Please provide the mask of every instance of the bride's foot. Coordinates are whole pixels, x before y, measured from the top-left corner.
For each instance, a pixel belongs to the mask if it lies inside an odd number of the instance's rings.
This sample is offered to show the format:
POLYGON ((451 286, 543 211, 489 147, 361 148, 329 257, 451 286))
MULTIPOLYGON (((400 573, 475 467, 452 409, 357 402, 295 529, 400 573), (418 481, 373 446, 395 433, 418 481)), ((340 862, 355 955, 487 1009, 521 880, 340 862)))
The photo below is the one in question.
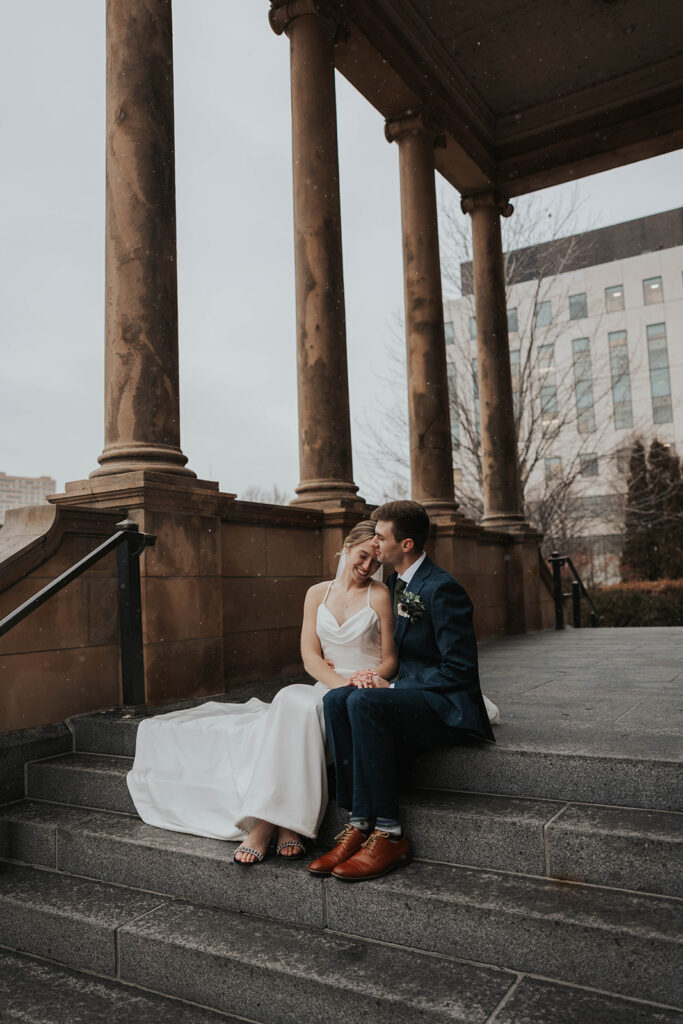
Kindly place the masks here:
POLYGON ((275 826, 265 821, 258 821, 234 854, 234 860, 241 864, 252 864, 264 860, 275 826))
POLYGON ((277 850, 278 855, 284 858, 291 859, 299 859, 304 856, 306 851, 304 843, 300 836, 294 831, 284 828, 278 829, 277 850))

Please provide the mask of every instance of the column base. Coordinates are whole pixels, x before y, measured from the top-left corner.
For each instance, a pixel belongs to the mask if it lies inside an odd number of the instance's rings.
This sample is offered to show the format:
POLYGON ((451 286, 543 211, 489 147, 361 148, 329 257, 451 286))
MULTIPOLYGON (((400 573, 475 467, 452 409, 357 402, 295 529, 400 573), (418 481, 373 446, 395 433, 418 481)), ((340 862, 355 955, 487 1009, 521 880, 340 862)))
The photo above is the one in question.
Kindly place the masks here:
POLYGON ((465 518, 459 510, 459 503, 452 499, 414 499, 419 501, 427 511, 431 520, 440 519, 463 519, 465 518))
POLYGON ((486 529, 508 532, 531 533, 537 533, 520 512, 498 512, 484 515, 481 521, 481 526, 486 529))
POLYGON ((113 445, 106 447, 98 458, 101 467, 89 473, 90 478, 147 470, 177 474, 196 479, 196 473, 186 467, 188 459, 179 448, 169 445, 133 444, 113 445))
MULTIPOLYGON (((91 475, 88 479, 66 482, 63 493, 51 496, 49 500, 59 506, 74 506, 107 509, 117 509, 129 515, 137 509, 149 507, 150 500, 155 508, 182 508, 184 512, 195 508, 205 514, 207 507, 213 508, 219 497, 218 482, 197 479, 195 475, 182 475, 165 469, 145 469, 121 471, 100 476, 91 475)), ((220 494, 222 500, 234 500, 235 495, 220 494)))
POLYGON ((358 488, 352 481, 341 481, 330 479, 318 479, 301 482, 296 489, 297 497, 290 501, 290 505, 321 509, 329 509, 342 508, 354 511, 361 511, 367 507, 364 499, 357 494, 358 488))

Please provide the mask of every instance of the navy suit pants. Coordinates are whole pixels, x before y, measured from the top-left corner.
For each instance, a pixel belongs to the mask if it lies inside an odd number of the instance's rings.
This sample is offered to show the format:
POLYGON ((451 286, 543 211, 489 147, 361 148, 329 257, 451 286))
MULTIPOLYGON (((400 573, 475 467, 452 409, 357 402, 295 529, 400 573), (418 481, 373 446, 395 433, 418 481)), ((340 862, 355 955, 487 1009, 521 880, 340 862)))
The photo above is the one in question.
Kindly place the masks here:
POLYGON ((330 690, 323 699, 327 738, 334 758, 337 784, 337 804, 351 811, 353 816, 368 818, 382 817, 398 820, 401 768, 414 755, 458 742, 457 732, 442 721, 426 702, 420 689, 360 688, 348 686, 330 690))

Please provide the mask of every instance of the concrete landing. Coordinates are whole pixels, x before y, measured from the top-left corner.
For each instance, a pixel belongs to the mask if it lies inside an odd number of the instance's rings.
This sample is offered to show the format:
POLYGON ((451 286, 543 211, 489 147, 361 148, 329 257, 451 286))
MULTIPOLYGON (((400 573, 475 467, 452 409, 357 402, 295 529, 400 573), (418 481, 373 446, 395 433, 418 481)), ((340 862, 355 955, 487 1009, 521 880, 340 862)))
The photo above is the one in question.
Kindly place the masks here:
POLYGON ((482 690, 500 706, 502 725, 495 730, 500 746, 597 755, 618 755, 670 759, 680 758, 683 717, 683 628, 565 629, 491 640, 480 644, 480 671, 482 690))

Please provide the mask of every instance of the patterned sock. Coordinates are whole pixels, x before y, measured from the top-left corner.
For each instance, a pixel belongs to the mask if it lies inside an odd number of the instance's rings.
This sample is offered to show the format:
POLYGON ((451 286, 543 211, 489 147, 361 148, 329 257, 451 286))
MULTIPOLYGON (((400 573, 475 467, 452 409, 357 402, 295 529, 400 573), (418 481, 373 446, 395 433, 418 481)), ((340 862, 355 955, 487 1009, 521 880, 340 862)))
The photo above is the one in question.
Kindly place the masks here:
POLYGON ((373 828, 370 819, 352 815, 349 819, 349 824, 357 829, 367 836, 373 828))
POLYGON ((377 817, 375 825, 375 829, 387 832, 394 840, 402 837, 402 830, 400 822, 395 819, 377 817))

